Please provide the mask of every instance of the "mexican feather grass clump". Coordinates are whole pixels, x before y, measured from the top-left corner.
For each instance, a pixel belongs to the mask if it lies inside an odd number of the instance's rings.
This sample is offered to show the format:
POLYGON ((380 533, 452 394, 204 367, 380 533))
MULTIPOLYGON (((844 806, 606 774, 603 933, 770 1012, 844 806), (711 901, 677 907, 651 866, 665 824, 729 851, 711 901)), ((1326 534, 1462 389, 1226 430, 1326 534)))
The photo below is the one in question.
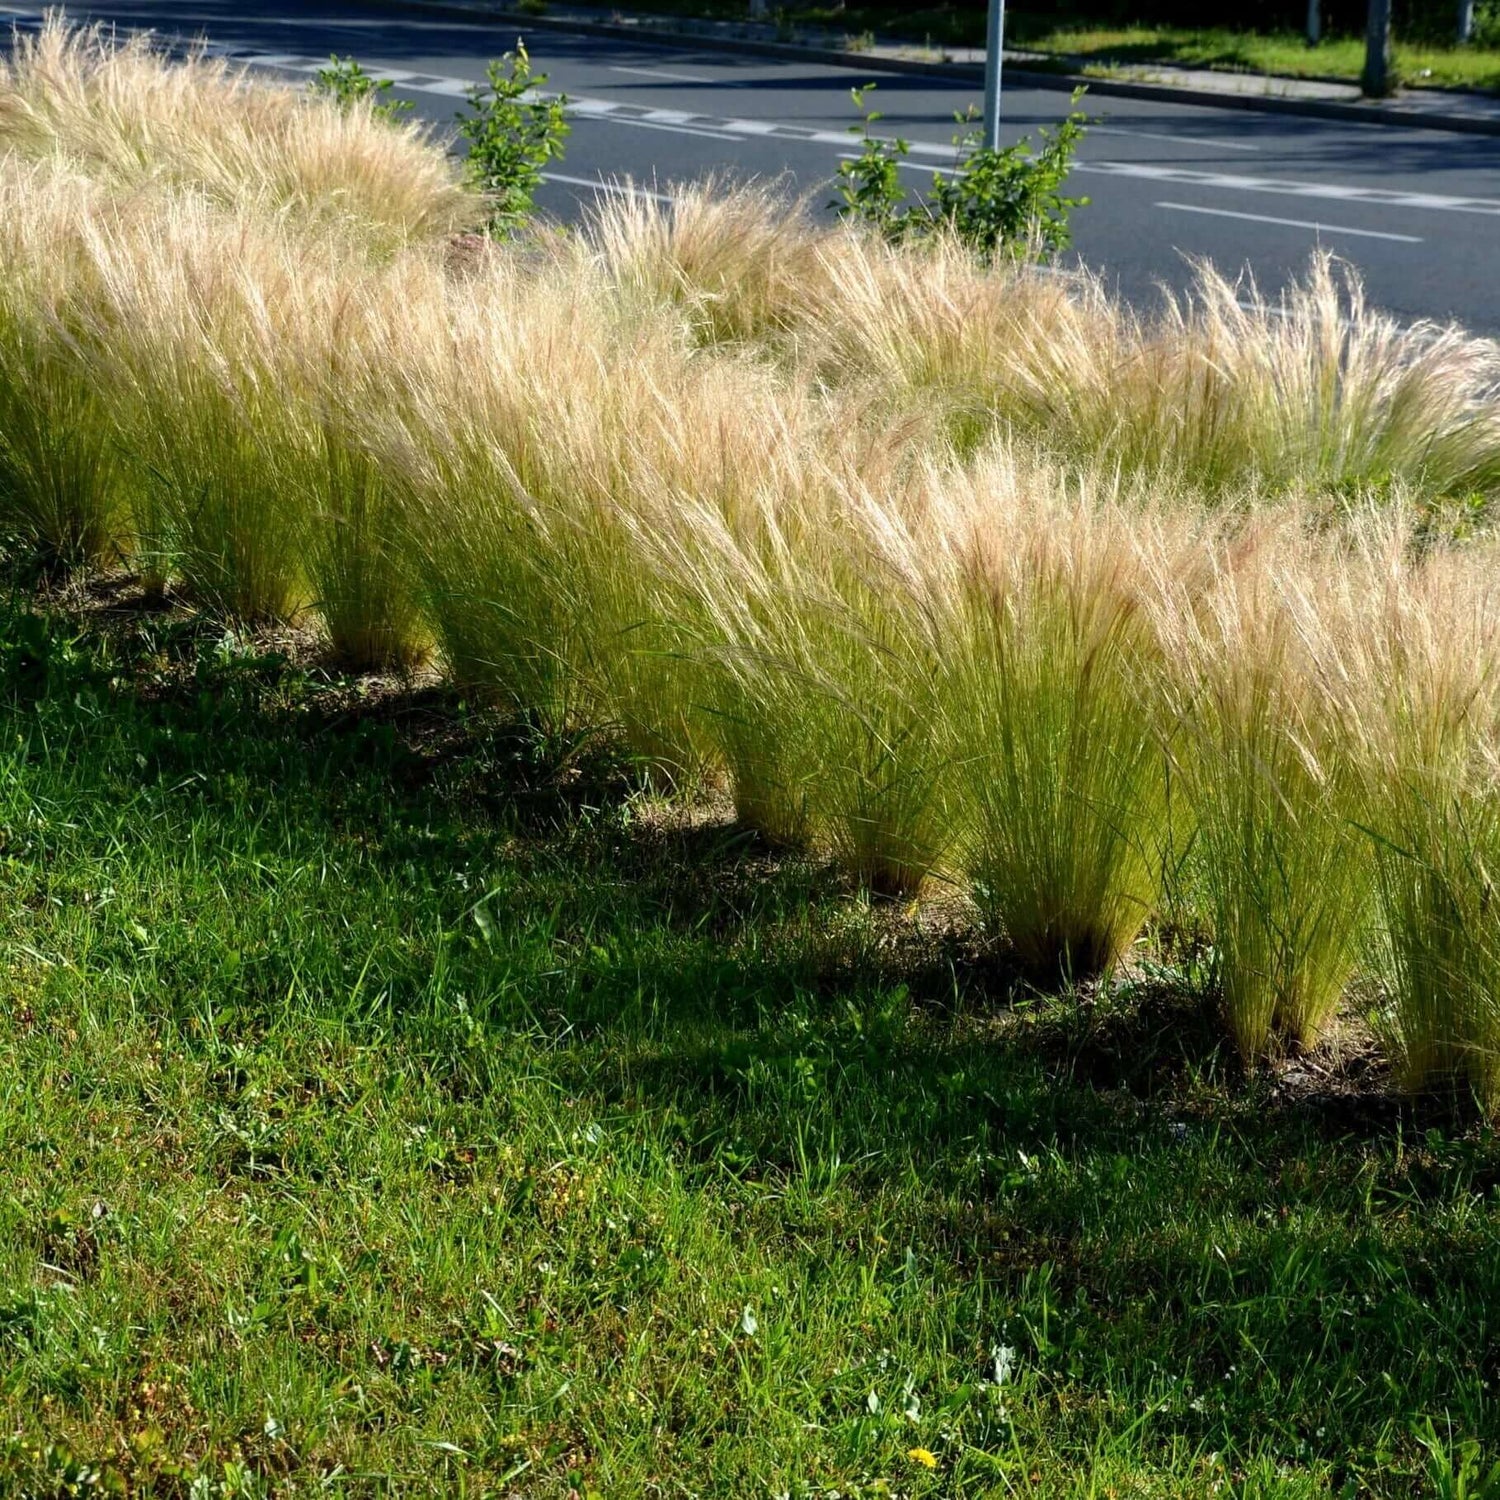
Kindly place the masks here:
POLYGON ((1166 664, 1162 686, 1174 766, 1191 812, 1197 845, 1194 866, 1208 898, 1216 967, 1228 1027, 1247 1062, 1289 1042, 1311 1048, 1332 1015, 1359 958, 1371 890, 1372 856, 1369 836, 1357 823, 1362 809, 1356 760, 1334 708, 1338 683, 1330 681, 1330 636, 1348 622, 1318 590, 1321 578, 1339 573, 1339 559, 1316 541, 1303 518, 1295 514, 1228 540, 1216 549, 1209 576, 1186 588, 1180 578, 1164 579, 1166 664))
POLYGON ((711 186, 685 189, 672 208, 629 196, 599 207, 589 233, 623 305, 674 313, 700 343, 753 347, 840 390, 861 391, 888 414, 926 414, 936 436, 971 452, 1003 434, 1023 438, 1057 458, 1187 487, 1214 501, 1233 500, 1251 487, 1274 496, 1320 491, 1342 502, 1401 486, 1419 503, 1492 497, 1500 483, 1500 346, 1451 326, 1405 325, 1369 306, 1354 270, 1326 254, 1316 255, 1304 276, 1275 299, 1198 262, 1190 289, 1149 318, 1119 303, 1088 273, 1049 278, 1004 261, 987 266, 946 235, 898 249, 872 236, 795 224, 762 189, 718 191, 711 186))
POLYGON ((137 500, 133 552, 145 577, 162 583, 171 577, 201 606, 243 625, 293 619, 306 604, 303 560, 308 543, 306 510, 278 472, 295 440, 294 407, 281 397, 275 374, 282 358, 281 312, 309 294, 307 283, 318 267, 273 233, 220 220, 196 204, 177 202, 170 209, 90 236, 91 270, 101 287, 95 345, 106 351, 101 373, 137 500))
POLYGON ((118 37, 100 27, 73 27, 55 12, 35 35, 17 31, 8 57, 0 60, 0 149, 28 160, 64 160, 114 193, 192 189, 226 210, 283 219, 337 235, 350 251, 384 255, 406 246, 438 243, 482 220, 482 203, 464 188, 456 165, 424 126, 377 119, 370 99, 345 107, 293 87, 252 78, 226 61, 195 53, 174 59, 146 33, 118 37))
POLYGON ((887 896, 914 896, 937 862, 943 843, 936 803, 939 775, 937 669, 942 647, 925 575, 914 563, 915 538, 901 516, 866 492, 834 486, 783 512, 768 500, 752 524, 682 501, 672 522, 657 528, 645 549, 687 607, 682 616, 693 623, 682 645, 705 689, 703 733, 731 775, 739 820, 775 845, 822 843, 858 885, 887 896))
POLYGON ((1043 470, 1034 471, 993 459, 973 476, 974 491, 947 527, 952 554, 942 689, 958 805, 955 818, 961 865, 985 919, 1005 935, 1025 969, 1041 983, 1080 982, 1109 974, 1156 907, 1170 821, 1167 767, 1149 694, 1150 669, 1159 651, 1149 607, 1152 554, 1171 542, 1151 515, 1128 515, 1109 493, 1098 497, 1043 470))
POLYGON ((95 206, 96 193, 86 180, 42 167, 18 168, 0 158, 0 534, 8 545, 49 568, 74 568, 109 563, 116 547, 121 516, 118 455, 90 369, 90 352, 81 315, 88 302, 87 270, 81 250, 81 230, 95 206))
POLYGON ((554 737, 612 736, 658 790, 722 789, 747 831, 830 859, 854 887, 904 901, 952 884, 1035 985, 1094 985, 1123 969, 1173 892, 1196 904, 1231 1035, 1246 1061, 1319 1040, 1357 977, 1410 1087, 1458 1077, 1500 1104, 1500 966, 1489 873, 1500 859, 1494 557, 1482 533, 1500 486, 1500 353, 1454 329, 1404 329, 1366 305, 1355 279, 1324 258, 1275 307, 1200 266, 1192 293, 1153 319, 1119 306, 1095 283, 980 261, 940 233, 912 248, 809 222, 763 189, 684 188, 672 208, 625 190, 568 236, 541 227, 500 244, 451 237, 486 216, 438 142, 356 101, 343 107, 53 21, 0 68, 0 533, 15 559, 52 570, 128 564, 144 584, 239 628, 308 626, 350 670, 408 672, 427 659, 461 692, 554 737))
POLYGON ((1344 644, 1354 690, 1344 703, 1369 781, 1367 811, 1374 835, 1387 1003, 1381 1017, 1388 1044, 1407 1088, 1469 1083, 1492 1114, 1500 1105, 1500 938, 1495 915, 1495 882, 1500 860, 1500 608, 1493 545, 1468 553, 1439 555, 1414 568, 1402 556, 1376 551, 1363 580, 1373 606, 1344 644))

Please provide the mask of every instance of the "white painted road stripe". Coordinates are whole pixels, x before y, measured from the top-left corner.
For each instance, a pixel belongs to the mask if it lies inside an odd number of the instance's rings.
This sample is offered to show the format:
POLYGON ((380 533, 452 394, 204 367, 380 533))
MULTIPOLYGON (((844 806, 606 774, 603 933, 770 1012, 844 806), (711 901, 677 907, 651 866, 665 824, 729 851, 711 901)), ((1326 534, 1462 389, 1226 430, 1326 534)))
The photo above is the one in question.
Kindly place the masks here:
POLYGON ((1225 150, 1258 153, 1264 148, 1257 145, 1224 140, 1141 130, 1127 127, 1090 124, 1087 129, 1089 135, 1112 135, 1153 140, 1182 145, 1193 145, 1225 150))
POLYGON ((590 188, 600 191, 625 196, 640 196, 666 203, 675 201, 670 195, 644 188, 628 181, 622 182, 603 179, 591 179, 554 172, 542 172, 542 178, 546 181, 590 188))
POLYGON ((1261 215, 1189 204, 1162 201, 1155 204, 1156 208, 1196 214, 1201 214, 1274 225, 1309 229, 1322 233, 1349 235, 1415 244, 1423 243, 1421 237, 1390 232, 1377 231, 1346 226, 1261 215))
POLYGON ((1285 179, 1259 178, 1142 163, 1102 161, 1075 164, 1073 171, 1147 179, 1244 192, 1257 192, 1373 204, 1384 206, 1500 216, 1500 200, 1410 192, 1349 185, 1316 183, 1285 179))
POLYGON ((623 74, 634 75, 690 84, 717 84, 719 80, 700 75, 680 73, 663 69, 617 65, 608 65, 610 71, 623 74))
POLYGON ((743 136, 715 129, 704 129, 688 126, 623 116, 610 119, 610 124, 730 142, 736 144, 743 144, 743 136))

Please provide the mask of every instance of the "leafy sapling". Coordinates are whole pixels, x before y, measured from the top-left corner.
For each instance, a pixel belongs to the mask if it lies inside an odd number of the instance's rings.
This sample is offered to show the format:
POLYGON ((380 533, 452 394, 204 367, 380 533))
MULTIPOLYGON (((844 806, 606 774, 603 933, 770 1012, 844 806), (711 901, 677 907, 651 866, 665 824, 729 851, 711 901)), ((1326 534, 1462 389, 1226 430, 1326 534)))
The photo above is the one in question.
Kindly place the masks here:
POLYGON ((1078 107, 1082 89, 1072 94, 1073 110, 1056 130, 1040 129, 1041 148, 1034 152, 1028 136, 1004 149, 975 145, 980 133, 973 108, 957 120, 966 130, 954 140, 963 156, 956 173, 936 178, 928 207, 935 220, 951 229, 962 242, 988 257, 1002 250, 1030 259, 1046 260, 1071 246, 1070 211, 1088 204, 1088 197, 1065 197, 1062 191, 1088 119, 1078 107))
POLYGON ((536 92, 547 82, 547 75, 534 73, 526 47, 518 41, 515 51, 489 64, 486 83, 469 89, 465 109, 458 115, 458 132, 469 145, 467 168, 471 184, 488 197, 492 206, 487 231, 496 236, 509 235, 530 216, 546 162, 561 158, 570 128, 565 114, 566 96, 544 97, 536 92))
POLYGON ((1070 213, 1090 200, 1065 196, 1063 190, 1088 118, 1077 106, 1083 90, 1073 94, 1074 109, 1056 130, 1042 129, 1040 149, 1034 151, 1029 137, 1000 150, 980 146, 974 110, 956 117, 962 131, 953 140, 959 156, 953 171, 937 177, 928 200, 909 205, 899 169, 911 149, 907 140, 873 136, 869 129, 882 115, 866 106, 873 84, 850 91, 863 119, 850 129, 863 138, 859 155, 840 164, 834 204, 842 217, 867 225, 895 243, 946 229, 979 255, 988 258, 1002 252, 1019 258, 1045 260, 1068 248, 1071 242, 1070 213))
POLYGON ((391 79, 378 79, 365 71, 355 58, 342 58, 333 53, 328 65, 317 72, 310 84, 313 94, 331 99, 342 108, 346 109, 363 100, 372 99, 371 112, 375 117, 395 122, 414 108, 411 102, 387 97, 394 86, 391 79))
POLYGON ((909 153, 910 144, 902 138, 888 139, 870 135, 870 127, 884 117, 867 104, 868 96, 878 87, 874 82, 850 89, 851 98, 861 115, 861 122, 848 128, 861 138, 860 156, 840 162, 836 179, 836 198, 829 206, 838 210, 841 217, 852 219, 896 241, 906 233, 907 211, 903 209, 906 190, 900 179, 899 166, 909 153))

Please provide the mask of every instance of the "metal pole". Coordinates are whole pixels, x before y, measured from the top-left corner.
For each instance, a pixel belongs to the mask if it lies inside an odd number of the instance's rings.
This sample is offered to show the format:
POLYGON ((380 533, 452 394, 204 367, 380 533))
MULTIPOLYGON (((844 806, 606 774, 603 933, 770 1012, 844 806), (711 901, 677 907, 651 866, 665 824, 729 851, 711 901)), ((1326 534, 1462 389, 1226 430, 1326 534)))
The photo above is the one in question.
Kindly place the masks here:
POLYGON ((1369 0, 1366 45, 1366 60, 1362 81, 1362 91, 1367 97, 1378 98, 1387 97, 1391 92, 1391 0, 1369 0))
POLYGON ((983 145, 989 150, 999 150, 1002 57, 1004 28, 1004 0, 989 0, 988 15, 983 133, 983 145))
POLYGON ((1474 0, 1460 0, 1458 8, 1458 17, 1457 36, 1460 44, 1466 44, 1472 40, 1475 8, 1474 0))
POLYGON ((1321 39, 1321 0, 1308 0, 1306 19, 1306 39, 1309 45, 1314 46, 1318 45, 1321 39))

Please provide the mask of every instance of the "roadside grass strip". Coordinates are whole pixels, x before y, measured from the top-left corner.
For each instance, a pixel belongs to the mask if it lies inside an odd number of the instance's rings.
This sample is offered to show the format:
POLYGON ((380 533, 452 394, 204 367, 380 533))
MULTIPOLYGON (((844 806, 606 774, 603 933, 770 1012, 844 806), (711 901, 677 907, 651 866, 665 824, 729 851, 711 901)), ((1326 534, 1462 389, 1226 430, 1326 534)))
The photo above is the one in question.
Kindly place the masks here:
POLYGON ((205 57, 178 59, 51 20, 0 65, 0 1076, 0 1492, 25 1496, 722 1495, 1453 1495, 1478 1493, 1500 1452, 1490 1324, 1500 1300, 1500 960, 1490 872, 1500 865, 1500 349, 1453 326, 1397 324, 1326 254, 1274 303, 1205 265, 1159 316, 1136 315, 1089 275, 976 256, 943 233, 910 247, 790 212, 770 186, 606 183, 582 227, 506 226, 427 130, 205 57))

